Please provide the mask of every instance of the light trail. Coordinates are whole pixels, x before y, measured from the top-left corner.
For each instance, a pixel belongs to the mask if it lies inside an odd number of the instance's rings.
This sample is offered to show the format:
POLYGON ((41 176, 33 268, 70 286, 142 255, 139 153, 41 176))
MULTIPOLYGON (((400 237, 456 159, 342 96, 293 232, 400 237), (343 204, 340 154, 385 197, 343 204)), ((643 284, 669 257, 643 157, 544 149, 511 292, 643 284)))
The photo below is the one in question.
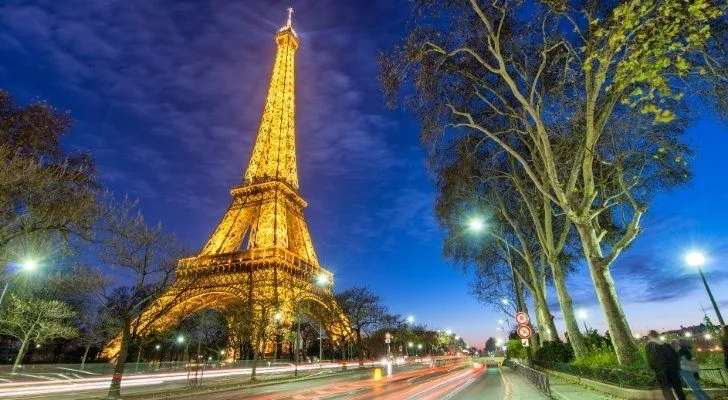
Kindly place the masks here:
MULTIPOLYGON (((0 397, 14 397, 38 395, 45 395, 57 393, 82 392, 92 390, 101 390, 108 389, 111 379, 111 375, 90 378, 79 378, 63 380, 56 379, 43 381, 0 383, 0 397)), ((126 388, 144 386, 152 386, 172 382, 185 381, 189 378, 187 370, 173 373, 153 373, 128 375, 122 379, 122 390, 126 388)), ((238 369, 216 370, 206 370, 203 374, 203 379, 251 375, 252 368, 240 368, 238 369)), ((258 367, 256 372, 262 375, 289 372, 296 370, 294 365, 283 367, 258 367)), ((306 371, 320 369, 327 369, 339 368, 343 365, 336 363, 325 363, 327 364, 298 365, 298 371, 306 371)), ((369 366, 379 363, 369 362, 364 364, 369 366)))

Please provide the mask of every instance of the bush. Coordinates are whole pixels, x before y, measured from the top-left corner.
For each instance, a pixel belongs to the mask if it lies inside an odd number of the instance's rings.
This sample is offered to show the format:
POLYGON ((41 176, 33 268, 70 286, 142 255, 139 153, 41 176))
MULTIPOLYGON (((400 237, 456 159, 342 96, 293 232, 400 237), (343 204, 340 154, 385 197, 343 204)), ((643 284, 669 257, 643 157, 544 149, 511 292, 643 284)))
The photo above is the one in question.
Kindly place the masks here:
POLYGON ((506 358, 515 358, 526 359, 526 352, 524 347, 523 347, 520 339, 512 339, 507 342, 506 354, 506 358))
POLYGON ((618 368, 620 367, 615 353, 613 348, 604 344, 599 345, 591 345, 587 356, 579 359, 574 360, 571 364, 573 365, 597 368, 618 368))
POLYGON ((575 357, 571 345, 558 341, 549 341, 544 343, 538 350, 536 354, 536 359, 548 362, 562 363, 566 363, 570 361, 575 357))

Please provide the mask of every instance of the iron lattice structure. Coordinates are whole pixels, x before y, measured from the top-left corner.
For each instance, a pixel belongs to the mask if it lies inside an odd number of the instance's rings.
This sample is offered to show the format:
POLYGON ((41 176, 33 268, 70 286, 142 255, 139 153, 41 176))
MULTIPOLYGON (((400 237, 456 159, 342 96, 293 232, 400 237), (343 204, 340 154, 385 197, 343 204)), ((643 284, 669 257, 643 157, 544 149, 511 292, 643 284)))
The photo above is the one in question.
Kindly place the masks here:
MULTIPOLYGON (((332 295, 333 275, 319 265, 303 212, 307 204, 299 194, 295 142, 295 105, 294 56, 300 41, 292 27, 289 10, 288 23, 276 33, 277 52, 262 119, 246 173, 241 185, 231 190, 233 200, 211 237, 197 256, 179 260, 175 284, 135 321, 139 334, 163 331, 177 325, 190 314, 205 308, 212 308, 225 311, 238 300, 245 300, 257 330, 275 313, 279 324, 292 324, 301 309, 319 321, 334 339, 351 334, 348 321, 332 295)), ((102 355, 113 360, 120 350, 120 336, 106 345, 102 355)))

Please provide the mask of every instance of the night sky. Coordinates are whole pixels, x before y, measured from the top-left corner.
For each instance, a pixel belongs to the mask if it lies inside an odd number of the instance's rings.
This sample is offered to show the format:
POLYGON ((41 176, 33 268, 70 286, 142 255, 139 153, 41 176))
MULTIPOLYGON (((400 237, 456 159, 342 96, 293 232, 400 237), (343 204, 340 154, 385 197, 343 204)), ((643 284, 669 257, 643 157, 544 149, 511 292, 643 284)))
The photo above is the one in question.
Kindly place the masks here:
MULTIPOLYGON (((241 181, 259 123, 275 52, 274 31, 285 22, 288 1, 55 1, 10 1, 0 4, 0 87, 12 92, 22 104, 39 97, 69 111, 77 122, 65 142, 68 148, 88 150, 95 154, 104 184, 119 196, 137 197, 148 221, 160 220, 194 249, 203 246, 231 200, 229 190, 241 181)), ((440 257, 442 237, 433 216, 434 189, 424 167, 424 152, 419 148, 417 123, 406 111, 385 109, 377 77, 377 52, 390 49, 403 35, 409 10, 408 1, 295 1, 293 23, 302 43, 297 53, 297 129, 299 176, 302 194, 309 203, 306 216, 321 263, 335 274, 336 290, 364 284, 383 297, 394 313, 411 314, 432 328, 452 329, 479 348, 488 336, 496 336, 498 314, 489 306, 479 304, 469 293, 469 277, 440 257)), ((687 187, 659 196, 644 219, 644 232, 612 268, 632 328, 643 334, 649 328, 668 329, 701 322, 701 306, 711 306, 696 273, 683 265, 683 254, 697 248, 709 254, 705 270, 719 302, 728 318, 728 168, 725 164, 728 130, 696 109, 696 120, 685 139, 694 147, 694 179, 687 187)), ((605 329, 585 268, 568 279, 575 305, 589 310, 588 326, 605 329)), ((552 293, 552 309, 563 332, 557 303, 552 293)))

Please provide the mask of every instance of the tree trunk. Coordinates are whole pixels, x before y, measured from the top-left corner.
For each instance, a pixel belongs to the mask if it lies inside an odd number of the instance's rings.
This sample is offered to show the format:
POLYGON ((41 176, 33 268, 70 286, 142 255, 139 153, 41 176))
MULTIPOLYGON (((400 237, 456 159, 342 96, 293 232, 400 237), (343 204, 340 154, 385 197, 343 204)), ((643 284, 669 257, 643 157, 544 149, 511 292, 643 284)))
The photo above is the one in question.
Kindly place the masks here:
POLYGON ((542 286, 536 281, 536 290, 533 294, 539 328, 539 338, 542 346, 545 341, 554 341, 558 340, 557 331, 546 300, 544 291, 542 290, 542 286))
POLYGON ((554 282, 560 306, 564 320, 569 340, 577 359, 585 357, 589 353, 580 330, 573 309, 572 299, 567 290, 565 283, 565 274, 562 265, 555 260, 550 263, 552 269, 554 282))
POLYGON ((361 336, 360 329, 356 329, 357 339, 357 344, 359 351, 359 367, 362 368, 364 367, 364 359, 361 336))
POLYGON ((125 321, 122 331, 120 347, 116 362, 112 379, 109 388, 108 397, 113 398, 121 398, 121 383, 128 353, 128 348, 131 335, 130 332, 131 328, 130 321, 125 321))
POLYGON ((81 360, 81 370, 83 370, 85 365, 85 362, 88 356, 89 351, 91 346, 91 342, 88 342, 85 347, 85 350, 81 360))
POLYGON ((139 343, 138 347, 138 351, 137 353, 136 360, 135 371, 138 371, 141 356, 142 348, 142 347, 139 343))
POLYGON ((27 344, 29 340, 26 334, 26 337, 21 341, 21 345, 18 351, 12 370, 12 374, 16 374, 20 368, 21 366, 22 360, 25 355, 26 350, 27 348, 27 344))
POLYGON ((636 360, 639 354, 630 329, 617 295, 615 285, 608 265, 604 265, 600 247, 592 231, 590 226, 576 225, 579 232, 590 273, 600 305, 605 317, 614 349, 620 364, 631 364, 636 360))

